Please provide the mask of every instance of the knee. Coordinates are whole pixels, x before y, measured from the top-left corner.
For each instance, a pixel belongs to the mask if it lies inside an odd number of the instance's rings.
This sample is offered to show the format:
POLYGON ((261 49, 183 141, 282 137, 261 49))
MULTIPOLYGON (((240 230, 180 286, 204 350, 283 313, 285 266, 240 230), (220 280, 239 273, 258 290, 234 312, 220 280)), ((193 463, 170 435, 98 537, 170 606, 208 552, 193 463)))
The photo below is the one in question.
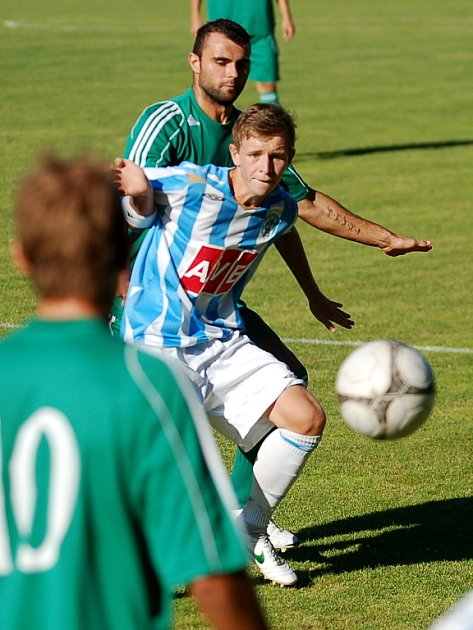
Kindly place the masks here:
POLYGON ((278 400, 270 416, 270 420, 280 428, 285 428, 301 435, 313 436, 322 435, 326 422, 326 417, 325 412, 319 401, 315 397, 302 387, 297 386, 293 388, 288 388, 278 400))
POLYGON ((310 410, 306 411, 305 417, 302 421, 301 431, 299 431, 302 435, 321 436, 324 430, 326 422, 326 415, 324 410, 319 401, 314 398, 310 410))

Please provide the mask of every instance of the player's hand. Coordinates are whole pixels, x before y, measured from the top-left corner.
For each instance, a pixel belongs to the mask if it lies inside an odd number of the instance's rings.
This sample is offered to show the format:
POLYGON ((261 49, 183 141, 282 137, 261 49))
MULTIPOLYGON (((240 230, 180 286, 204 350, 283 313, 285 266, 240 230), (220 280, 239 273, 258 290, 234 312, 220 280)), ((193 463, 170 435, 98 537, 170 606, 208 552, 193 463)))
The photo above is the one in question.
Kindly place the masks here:
POLYGON ((350 330, 355 324, 350 315, 344 311, 342 309, 343 304, 330 299, 320 292, 317 297, 312 299, 309 305, 311 311, 315 318, 325 326, 329 332, 334 333, 336 332, 336 324, 350 330))
POLYGON ((282 33, 284 40, 289 41, 294 37, 295 33, 295 26, 292 20, 288 19, 284 19, 286 20, 283 20, 281 25, 282 29, 282 33))
POLYGON ((432 249, 432 245, 431 241, 425 240, 417 240, 413 238, 401 236, 393 234, 389 244, 381 248, 386 254, 392 257, 400 256, 412 252, 427 252, 432 249))
POLYGON ((134 197, 139 197, 146 196, 149 191, 149 183, 142 168, 133 162, 123 158, 115 158, 112 170, 115 183, 122 195, 128 195, 134 197))

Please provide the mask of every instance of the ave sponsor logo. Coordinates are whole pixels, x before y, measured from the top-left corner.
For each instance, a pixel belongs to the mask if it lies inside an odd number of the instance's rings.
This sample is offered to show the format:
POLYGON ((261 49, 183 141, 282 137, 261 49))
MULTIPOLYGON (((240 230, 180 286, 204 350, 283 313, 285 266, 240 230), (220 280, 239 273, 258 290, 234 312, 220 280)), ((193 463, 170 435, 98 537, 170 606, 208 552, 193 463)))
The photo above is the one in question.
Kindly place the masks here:
POLYGON ((206 293, 215 294, 221 294, 229 291, 240 278, 244 275, 252 261, 256 258, 259 252, 234 248, 226 249, 208 246, 202 246, 192 262, 181 278, 181 284, 188 292, 196 294, 206 293))

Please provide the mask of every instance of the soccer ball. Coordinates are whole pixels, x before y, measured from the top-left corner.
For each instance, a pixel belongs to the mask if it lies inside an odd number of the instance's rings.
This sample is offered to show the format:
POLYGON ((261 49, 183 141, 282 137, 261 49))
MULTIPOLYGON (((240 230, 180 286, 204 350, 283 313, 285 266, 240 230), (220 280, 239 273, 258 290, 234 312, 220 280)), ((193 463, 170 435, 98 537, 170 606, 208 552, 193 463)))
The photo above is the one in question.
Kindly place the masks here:
POLYGON ((430 414, 435 399, 435 379, 430 365, 423 355, 411 346, 392 340, 376 340, 362 345, 351 353, 345 360, 338 371, 335 387, 338 397, 342 418, 354 430, 369 437, 379 439, 395 439, 403 437, 413 432, 423 424, 430 414))

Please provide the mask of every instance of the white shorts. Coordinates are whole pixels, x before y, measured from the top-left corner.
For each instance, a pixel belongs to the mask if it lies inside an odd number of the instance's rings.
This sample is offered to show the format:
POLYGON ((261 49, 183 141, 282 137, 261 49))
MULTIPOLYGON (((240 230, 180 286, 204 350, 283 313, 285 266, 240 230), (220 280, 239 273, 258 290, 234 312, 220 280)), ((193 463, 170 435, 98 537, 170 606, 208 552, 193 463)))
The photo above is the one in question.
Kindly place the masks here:
POLYGON ((237 331, 228 340, 222 341, 217 339, 197 346, 182 348, 162 348, 161 350, 175 358, 187 368, 186 372, 198 389, 213 426, 221 433, 239 445, 244 451, 248 451, 260 441, 275 425, 261 416, 287 387, 295 385, 304 385, 303 381, 295 376, 285 364, 279 361, 271 354, 257 347, 247 336, 237 331))

